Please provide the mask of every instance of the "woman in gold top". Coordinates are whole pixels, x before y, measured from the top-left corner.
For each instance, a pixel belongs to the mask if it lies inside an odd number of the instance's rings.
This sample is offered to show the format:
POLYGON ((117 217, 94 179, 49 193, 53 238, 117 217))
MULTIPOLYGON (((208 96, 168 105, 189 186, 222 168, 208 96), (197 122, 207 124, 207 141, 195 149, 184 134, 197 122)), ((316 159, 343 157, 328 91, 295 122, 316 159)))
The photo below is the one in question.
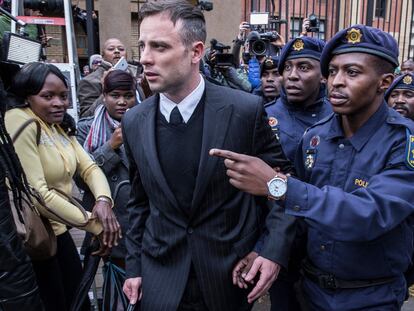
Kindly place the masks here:
POLYGON ((41 214, 49 218, 57 238, 57 255, 45 261, 32 261, 41 294, 46 310, 68 310, 80 281, 82 272, 81 265, 74 242, 68 232, 67 225, 75 226, 98 236, 101 242, 100 254, 106 254, 121 235, 119 224, 112 211, 112 201, 110 189, 105 176, 75 139, 75 125, 73 120, 66 112, 69 105, 68 94, 68 86, 64 76, 57 67, 50 64, 38 63, 31 63, 24 66, 16 75, 12 83, 9 107, 5 117, 7 130, 12 136, 24 122, 32 118, 37 120, 41 125, 40 140, 37 140, 37 128, 35 123, 31 123, 22 133, 15 142, 15 148, 27 177, 29 184, 37 190, 43 198, 50 211, 41 206, 37 206, 41 214), (58 194, 57 189, 70 196, 72 192, 73 177, 76 172, 90 188, 96 200, 92 213, 88 213, 87 220, 77 207, 58 194))

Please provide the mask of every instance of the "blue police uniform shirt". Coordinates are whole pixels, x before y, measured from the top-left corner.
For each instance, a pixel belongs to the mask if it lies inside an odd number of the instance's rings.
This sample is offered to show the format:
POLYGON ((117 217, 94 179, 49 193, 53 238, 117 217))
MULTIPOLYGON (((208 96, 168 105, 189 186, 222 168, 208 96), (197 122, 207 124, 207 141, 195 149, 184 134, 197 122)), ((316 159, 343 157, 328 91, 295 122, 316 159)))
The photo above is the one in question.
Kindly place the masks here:
POLYGON ((414 194, 413 187, 414 175, 413 154, 414 136, 407 135, 414 132, 414 123, 387 107, 385 101, 373 116, 350 138, 345 138, 341 125, 341 117, 334 114, 311 127, 305 134, 298 148, 295 166, 299 180, 290 176, 285 204, 285 213, 305 218, 308 228, 308 238, 307 249, 308 257, 315 266, 342 279, 351 280, 374 279, 388 277, 397 277, 393 283, 368 288, 331 291, 322 289, 310 280, 305 280, 304 285, 312 304, 318 304, 317 309, 352 310, 374 305, 383 306, 391 301, 395 304, 402 304, 405 294, 405 283, 403 275, 410 263, 413 252, 413 232, 408 219, 414 211, 414 194), (407 136, 411 141, 411 147, 407 140, 407 136), (412 163, 410 169, 407 160, 412 163))
POLYGON ((283 150, 288 159, 293 163, 294 163, 296 151, 298 145, 306 129, 332 113, 332 109, 330 104, 326 98, 326 88, 325 84, 321 84, 320 92, 317 99, 314 104, 307 107, 303 107, 298 105, 289 104, 286 93, 282 87, 281 92, 281 96, 277 99, 269 103, 265 104, 265 109, 268 115, 269 120, 269 124, 281 144, 283 150))

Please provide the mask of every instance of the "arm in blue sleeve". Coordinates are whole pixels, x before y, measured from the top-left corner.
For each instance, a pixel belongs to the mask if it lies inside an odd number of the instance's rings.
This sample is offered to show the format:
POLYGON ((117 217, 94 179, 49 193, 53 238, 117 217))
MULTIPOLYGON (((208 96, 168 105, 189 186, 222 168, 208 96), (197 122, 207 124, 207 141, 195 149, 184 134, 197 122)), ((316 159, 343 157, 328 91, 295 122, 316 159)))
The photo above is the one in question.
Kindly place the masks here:
POLYGON ((260 253, 263 247, 264 241, 267 235, 268 235, 268 231, 266 231, 268 230, 264 231, 261 235, 259 239, 256 243, 254 247, 253 251, 257 253, 260 253))
POLYGON ((283 214, 283 208, 276 202, 271 202, 273 206, 266 219, 266 227, 268 231, 267 235, 262 235, 263 241, 262 247, 259 253, 259 255, 281 265, 287 269, 292 245, 296 234, 296 218, 290 215, 283 214))
MULTIPOLYGON (((276 202, 268 202, 272 205, 266 219, 266 227, 268 233, 262 242, 264 242, 259 254, 264 257, 286 267, 287 267, 291 248, 295 235, 296 226, 294 217, 285 214, 283 208, 279 206, 276 202)), ((275 139, 267 120, 267 116, 260 98, 258 98, 256 116, 256 124, 252 149, 255 151, 252 153, 273 167, 279 167, 284 172, 294 173, 294 168, 290 161, 286 158, 279 141, 275 139)))
POLYGON ((401 164, 401 166, 387 169, 371 178, 367 188, 359 188, 349 193, 337 187, 327 186, 320 188, 298 180, 292 177, 288 179, 288 189, 285 207, 285 212, 291 215, 305 217, 310 226, 314 226, 330 235, 334 238, 341 241, 370 241, 375 239, 394 228, 414 212, 414 193, 413 189, 414 171, 410 171, 401 164))

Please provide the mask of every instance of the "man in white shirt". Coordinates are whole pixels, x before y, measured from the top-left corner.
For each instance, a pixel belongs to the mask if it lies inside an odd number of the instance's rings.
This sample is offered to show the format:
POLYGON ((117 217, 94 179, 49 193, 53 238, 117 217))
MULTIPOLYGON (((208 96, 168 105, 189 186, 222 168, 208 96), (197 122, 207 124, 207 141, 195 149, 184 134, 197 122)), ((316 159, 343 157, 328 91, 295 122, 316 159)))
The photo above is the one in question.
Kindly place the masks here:
POLYGON ((272 210, 268 218, 269 236, 258 259, 261 275, 257 284, 248 289, 241 289, 233 285, 231 270, 236 262, 252 250, 259 236, 263 221, 254 197, 239 191, 228 183, 223 161, 208 156, 208 151, 213 147, 229 149, 259 157, 273 167, 277 166, 286 172, 291 171, 291 165, 286 159, 278 142, 274 139, 260 98, 246 93, 214 85, 204 80, 199 73, 199 62, 203 55, 206 35, 205 22, 202 12, 185 1, 163 0, 144 4, 140 12, 141 23, 139 44, 141 51, 141 62, 151 90, 156 94, 128 111, 123 118, 123 130, 124 144, 130 163, 131 197, 128 207, 129 213, 129 230, 126 236, 127 255, 126 264, 127 279, 124 285, 124 291, 132 304, 141 299, 141 311, 197 310, 226 311, 239 311, 249 307, 247 301, 252 302, 265 292, 277 275, 280 265, 286 265, 292 234, 292 219, 272 210))

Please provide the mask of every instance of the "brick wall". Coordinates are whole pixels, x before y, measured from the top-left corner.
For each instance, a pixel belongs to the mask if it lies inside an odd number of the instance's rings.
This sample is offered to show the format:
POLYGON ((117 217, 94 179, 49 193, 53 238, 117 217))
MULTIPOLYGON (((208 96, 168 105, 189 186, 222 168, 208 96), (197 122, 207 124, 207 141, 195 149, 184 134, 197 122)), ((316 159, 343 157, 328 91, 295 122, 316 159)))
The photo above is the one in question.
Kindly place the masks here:
POLYGON ((139 52, 138 45, 139 33, 138 22, 138 18, 137 14, 132 14, 131 23, 131 48, 132 54, 128 56, 131 59, 139 61, 139 52))
POLYGON ((59 62, 65 62, 67 57, 63 55, 64 53, 62 45, 63 43, 63 37, 64 35, 63 28, 59 26, 46 26, 46 32, 47 36, 52 37, 54 39, 50 40, 49 45, 51 45, 46 48, 47 59, 49 60, 54 59, 58 61, 59 62))

